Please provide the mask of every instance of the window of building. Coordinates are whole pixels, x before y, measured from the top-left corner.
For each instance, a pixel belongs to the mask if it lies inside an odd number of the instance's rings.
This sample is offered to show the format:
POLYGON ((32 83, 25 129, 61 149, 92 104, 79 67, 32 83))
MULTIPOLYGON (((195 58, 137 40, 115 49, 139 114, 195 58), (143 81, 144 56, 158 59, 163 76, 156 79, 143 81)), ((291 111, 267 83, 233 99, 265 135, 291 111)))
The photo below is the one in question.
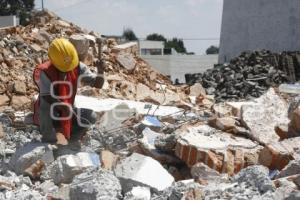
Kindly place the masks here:
POLYGON ((147 49, 143 48, 145 49, 141 49, 141 55, 162 55, 162 49, 147 49))

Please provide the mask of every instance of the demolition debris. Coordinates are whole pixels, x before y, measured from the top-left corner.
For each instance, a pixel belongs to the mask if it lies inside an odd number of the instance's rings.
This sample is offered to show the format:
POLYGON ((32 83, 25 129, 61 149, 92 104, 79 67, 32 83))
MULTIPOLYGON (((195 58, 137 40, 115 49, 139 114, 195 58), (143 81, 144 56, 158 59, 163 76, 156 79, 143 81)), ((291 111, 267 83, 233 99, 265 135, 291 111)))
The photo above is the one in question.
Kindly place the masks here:
POLYGON ((233 60, 227 65, 220 66, 201 75, 187 75, 189 85, 173 86, 168 78, 156 71, 144 61, 136 55, 137 45, 133 42, 118 45, 114 39, 101 38, 101 61, 99 61, 99 47, 97 41, 101 37, 96 33, 87 31, 69 22, 64 21, 49 11, 34 13, 33 21, 26 27, 19 26, 0 30, 0 82, 0 199, 19 200, 54 199, 69 200, 84 199, 169 200, 230 199, 299 199, 300 177, 300 117, 299 97, 292 100, 289 95, 279 93, 276 87, 283 82, 292 82, 299 79, 299 56, 297 52, 274 54, 266 51, 246 53, 233 60), (75 107, 94 110, 97 115, 97 122, 80 141, 81 149, 71 143, 64 147, 42 143, 38 127, 33 125, 31 107, 32 99, 37 93, 37 89, 32 80, 32 73, 35 66, 47 60, 47 49, 51 41, 58 37, 66 37, 76 46, 80 59, 95 73, 96 62, 103 62, 103 70, 104 84, 102 89, 81 85, 75 100, 75 107), (246 101, 235 101, 250 98, 246 101))

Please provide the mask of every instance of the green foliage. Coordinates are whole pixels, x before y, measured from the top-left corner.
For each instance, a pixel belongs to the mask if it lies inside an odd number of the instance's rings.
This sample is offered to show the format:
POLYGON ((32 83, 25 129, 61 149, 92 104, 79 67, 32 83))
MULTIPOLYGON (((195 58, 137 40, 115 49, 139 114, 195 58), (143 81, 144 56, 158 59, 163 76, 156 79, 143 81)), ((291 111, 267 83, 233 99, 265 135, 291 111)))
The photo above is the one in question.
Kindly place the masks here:
POLYGON ((20 19, 20 24, 25 25, 26 25, 29 23, 30 17, 30 12, 33 10, 34 6, 34 0, 0 0, 0 16, 13 15, 17 15, 20 19))
POLYGON ((207 56, 208 55, 211 54, 218 54, 219 52, 219 48, 215 46, 213 46, 213 45, 209 47, 206 51, 207 56))
POLYGON ((167 40, 163 35, 155 33, 151 34, 149 34, 146 38, 147 40, 154 41, 162 41, 166 42, 167 40))
POLYGON ((185 48, 183 40, 176 38, 171 39, 173 40, 167 40, 169 41, 165 42, 165 48, 173 48, 179 53, 187 53, 186 48, 185 48))
POLYGON ((179 53, 187 53, 186 49, 184 45, 184 43, 182 39, 174 38, 170 39, 172 40, 167 40, 163 35, 156 33, 151 33, 153 34, 149 34, 146 38, 147 40, 156 41, 164 41, 164 47, 165 49, 169 49, 173 48, 179 53))
POLYGON ((123 36, 126 40, 130 41, 134 41, 138 40, 138 39, 135 34, 131 28, 126 28, 123 32, 123 36))

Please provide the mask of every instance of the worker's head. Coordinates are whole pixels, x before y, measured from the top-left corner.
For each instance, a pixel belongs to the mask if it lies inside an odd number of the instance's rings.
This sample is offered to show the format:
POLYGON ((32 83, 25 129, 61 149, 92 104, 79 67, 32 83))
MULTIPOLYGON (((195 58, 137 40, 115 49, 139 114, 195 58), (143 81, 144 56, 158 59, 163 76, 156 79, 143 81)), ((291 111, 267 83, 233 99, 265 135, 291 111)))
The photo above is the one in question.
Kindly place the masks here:
POLYGON ((52 63, 58 70, 62 72, 66 72, 71 71, 78 66, 79 62, 79 60, 77 52, 74 46, 67 39, 61 38, 56 38, 58 39, 53 40, 49 47, 48 54, 49 58, 52 63))

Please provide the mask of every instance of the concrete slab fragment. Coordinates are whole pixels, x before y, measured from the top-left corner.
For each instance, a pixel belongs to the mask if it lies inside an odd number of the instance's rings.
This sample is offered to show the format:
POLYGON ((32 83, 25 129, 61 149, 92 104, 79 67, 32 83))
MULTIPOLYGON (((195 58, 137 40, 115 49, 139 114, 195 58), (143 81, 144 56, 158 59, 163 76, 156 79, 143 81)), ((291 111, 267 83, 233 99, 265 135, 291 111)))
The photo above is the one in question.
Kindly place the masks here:
POLYGON ((80 200, 84 199, 95 200, 118 200, 122 198, 121 191, 121 186, 119 180, 114 176, 112 172, 105 170, 89 170, 85 172, 76 176, 73 181, 70 185, 70 200, 80 200))
POLYGON ((11 158, 9 162, 9 164, 10 168, 18 174, 21 174, 28 168, 39 160, 41 160, 47 165, 54 161, 53 151, 49 148, 48 144, 38 143, 28 143, 16 150, 16 152, 11 158))
POLYGON ((85 108, 94 110, 96 112, 108 111, 113 109, 118 105, 122 104, 126 104, 130 109, 136 109, 137 113, 139 114, 143 114, 145 115, 149 113, 154 113, 154 116, 164 116, 180 112, 182 109, 176 108, 178 107, 166 106, 158 106, 153 104, 135 101, 125 100, 115 99, 111 98, 105 99, 99 99, 92 97, 77 95, 75 99, 75 106, 79 108, 85 108))
POLYGON ((151 188, 157 191, 161 191, 171 186, 175 179, 168 173, 166 169, 163 168, 159 162, 149 157, 144 156, 140 154, 134 153, 131 156, 124 159, 121 163, 116 166, 115 173, 120 180, 122 187, 123 191, 126 192, 130 191, 134 186, 146 186, 151 188))
POLYGON ((250 129, 250 137, 259 142, 263 144, 267 144, 278 141, 281 138, 276 134, 275 127, 279 124, 288 123, 288 107, 286 102, 279 96, 275 92, 272 87, 268 92, 259 98, 255 100, 256 104, 248 105, 243 105, 241 109, 241 115, 242 123, 250 129))
POLYGON ((42 175, 43 179, 51 179, 53 180, 55 184, 66 183, 70 183, 75 175, 79 174, 83 172, 88 169, 94 169, 100 167, 100 159, 98 155, 94 153, 91 153, 81 152, 74 155, 66 155, 58 157, 46 170, 42 175))
POLYGON ((192 166, 198 162, 202 162, 212 168, 218 171, 218 172, 227 173, 231 175, 237 172, 246 166, 256 164, 258 161, 258 154, 262 148, 261 146, 254 142, 248 139, 240 137, 236 137, 232 135, 215 129, 207 125, 197 125, 191 126, 183 130, 178 130, 179 136, 176 146, 175 153, 178 157, 184 161, 188 166, 192 166))

